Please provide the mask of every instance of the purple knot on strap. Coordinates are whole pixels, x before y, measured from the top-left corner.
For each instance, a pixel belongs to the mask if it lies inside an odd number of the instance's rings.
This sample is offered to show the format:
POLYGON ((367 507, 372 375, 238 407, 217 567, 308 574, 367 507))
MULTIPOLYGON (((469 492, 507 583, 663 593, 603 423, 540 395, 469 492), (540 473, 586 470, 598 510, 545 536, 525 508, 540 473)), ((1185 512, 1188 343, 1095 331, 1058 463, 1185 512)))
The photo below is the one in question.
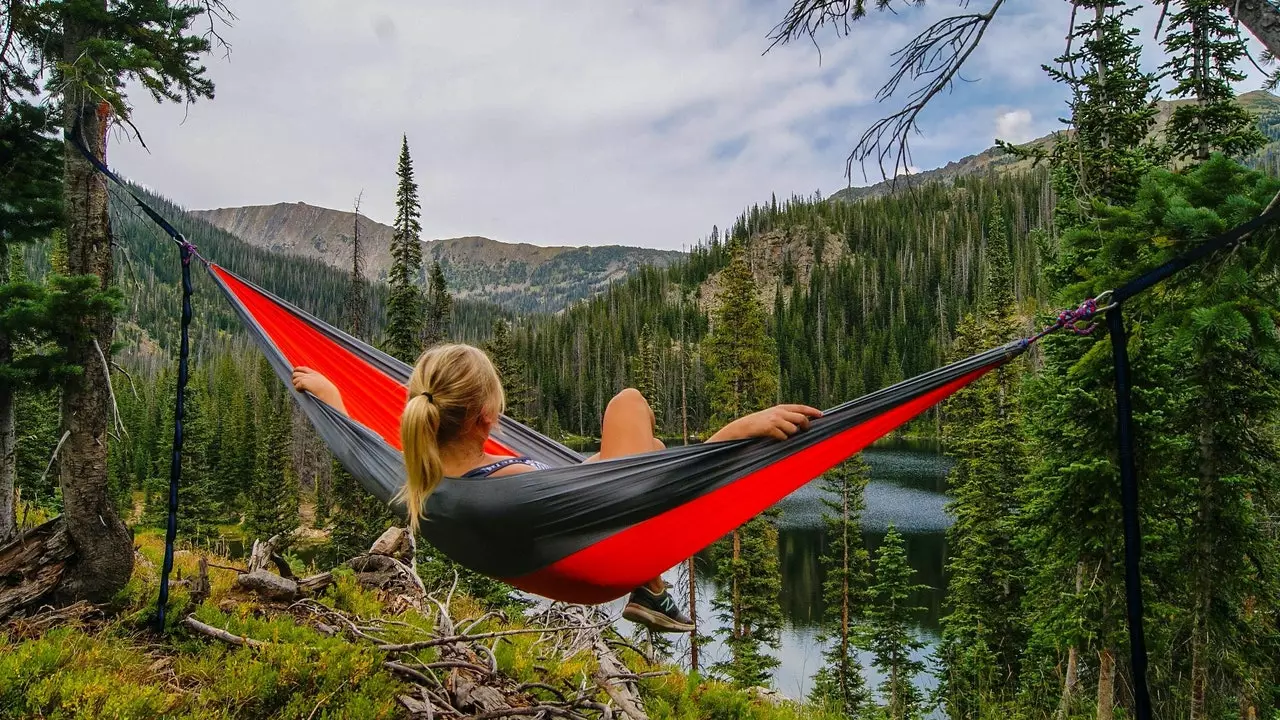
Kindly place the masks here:
POLYGON ((1097 323, 1090 323, 1086 326, 1080 327, 1079 323, 1090 319, 1096 315, 1098 308, 1096 299, 1090 298, 1074 310, 1064 311, 1059 314, 1058 324, 1074 334, 1082 336, 1091 334, 1097 328, 1097 323))
POLYGON ((190 261, 193 256, 198 256, 197 250, 197 246, 184 238, 181 244, 181 248, 185 251, 183 254, 182 261, 184 265, 189 265, 190 261))
POLYGON ((1085 336, 1091 334, 1097 327, 1097 322, 1092 322, 1087 325, 1080 324, 1093 318, 1099 311, 1097 298, 1090 298, 1074 309, 1059 311, 1055 322, 1029 338, 1022 339, 1019 343, 1022 350, 1056 330, 1064 329, 1078 336, 1085 336))

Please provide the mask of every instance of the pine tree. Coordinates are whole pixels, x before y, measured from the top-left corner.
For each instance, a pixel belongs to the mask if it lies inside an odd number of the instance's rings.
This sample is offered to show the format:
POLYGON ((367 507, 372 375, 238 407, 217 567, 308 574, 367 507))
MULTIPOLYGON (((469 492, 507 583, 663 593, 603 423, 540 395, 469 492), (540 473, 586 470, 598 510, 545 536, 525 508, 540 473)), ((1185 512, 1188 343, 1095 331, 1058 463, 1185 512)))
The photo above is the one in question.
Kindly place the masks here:
POLYGON ((702 349, 710 374, 708 393, 712 411, 711 425, 721 426, 743 415, 763 409, 774 403, 777 392, 777 374, 774 347, 767 333, 767 325, 762 304, 758 298, 756 284, 745 257, 745 251, 739 248, 720 276, 720 292, 711 330, 704 341, 702 349))
POLYGON ((663 409, 660 394, 660 384, 658 374, 658 354, 652 325, 647 323, 641 329, 638 344, 638 351, 632 363, 631 370, 632 386, 640 392, 648 401, 656 422, 660 424, 663 409))
POLYGON ((875 581, 871 589, 872 600, 867 612, 871 646, 875 667, 886 677, 879 688, 884 715, 890 720, 907 720, 918 717, 921 711, 922 697, 913 679, 925 669, 923 662, 911 656, 924 648, 924 644, 913 632, 913 626, 923 608, 911 604, 911 595, 924 587, 911 582, 914 571, 908 563, 902 537, 891 524, 882 542, 875 565, 875 581))
POLYGON ((725 553, 717 569, 717 578, 721 585, 713 604, 725 626, 721 633, 731 656, 713 667, 740 687, 768 685, 772 671, 780 662, 767 651, 779 649, 782 614, 778 598, 781 587, 781 574, 778 556, 778 532, 774 521, 777 511, 767 511, 752 519, 732 534, 732 553, 725 553))
POLYGON ((247 537, 258 540, 266 540, 277 535, 281 536, 280 546, 286 546, 298 525, 299 493, 297 478, 290 461, 290 414, 285 401, 272 399, 259 418, 259 432, 254 477, 247 493, 245 528, 247 537))
POLYGON ((1174 157, 1187 157, 1197 161, 1207 160, 1211 152, 1219 151, 1234 157, 1244 156, 1263 146, 1268 141, 1258 129, 1254 116, 1236 102, 1232 85, 1247 78, 1238 67, 1246 55, 1246 45, 1237 25, 1224 7, 1209 0, 1178 0, 1178 9, 1169 16, 1163 45, 1170 58, 1161 68, 1177 81, 1171 95, 1195 101, 1175 107, 1166 129, 1169 152, 1174 157))
MULTIPOLYGON (((1263 244, 1247 243, 1161 285, 1160 292, 1141 295, 1126 302, 1126 319, 1135 329, 1129 346, 1133 367, 1137 465, 1141 471, 1145 574, 1158 580, 1147 589, 1148 607, 1161 608, 1159 624, 1148 624, 1155 713, 1201 719, 1229 713, 1264 713, 1276 701, 1262 689, 1263 679, 1278 672, 1270 618, 1280 617, 1280 602, 1265 568, 1280 567, 1272 520, 1280 511, 1274 499, 1274 480, 1280 449, 1275 429, 1280 418, 1280 348, 1275 331, 1280 312, 1268 298, 1276 295, 1276 261, 1263 244)), ((1154 265, 1198 241, 1257 216, 1280 189, 1280 184, 1218 155, 1185 173, 1155 172, 1147 179, 1135 205, 1109 208, 1100 218, 1105 231, 1090 234, 1104 257, 1142 256, 1154 265)), ((1048 514, 1037 503, 1064 505, 1059 498, 1076 496, 1086 489, 1107 503, 1111 530, 1097 517, 1075 518, 1075 533, 1111 533, 1105 540, 1118 545, 1114 489, 1070 486, 1036 503, 1033 521, 1043 521, 1048 514)), ((1085 358, 1070 379, 1077 383, 1091 381, 1093 359, 1085 358)), ((1126 274, 1121 268, 1097 279, 1110 285, 1126 274)), ((1059 425, 1059 445, 1072 428, 1059 425)), ((1061 521, 1044 532, 1061 532, 1067 524, 1061 521)), ((1095 601, 1086 590, 1076 595, 1095 601)))
MULTIPOLYGON (((725 641, 733 658, 717 667, 739 685, 750 686, 767 682, 770 670, 779 662, 765 650, 778 647, 782 613, 778 601, 781 582, 777 553, 777 529, 768 513, 755 517, 732 534, 733 551, 716 569, 721 588, 715 603, 727 623, 725 641)), ((720 294, 712 328, 702 347, 712 376, 708 388, 713 410, 713 424, 722 425, 742 415, 771 406, 777 393, 777 375, 773 345, 767 334, 765 316, 745 254, 740 247, 720 278, 720 294)))
MULTIPOLYGON (((1019 511, 1017 491, 1027 470, 1018 394, 1023 373, 1019 365, 1001 367, 953 395, 945 405, 944 441, 955 462, 949 478, 950 511, 956 521, 948 530, 948 546, 953 549, 948 565, 947 602, 951 609, 943 619, 943 641, 939 652, 942 662, 940 692, 952 717, 971 718, 1007 711, 1015 696, 1018 668, 1026 637, 1021 610, 1027 561, 1013 544, 1019 511)), ((952 354, 956 360, 1005 343, 1020 334, 1013 312, 1013 296, 1005 221, 996 202, 989 210, 987 235, 988 279, 976 312, 967 316, 957 330, 952 354)))
MULTIPOLYGON (((1018 544, 1034 572, 1028 579, 1026 613, 1035 619, 1024 655, 1022 698, 1040 713, 1069 713, 1076 707, 1083 657, 1097 670, 1088 677, 1096 681, 1095 704, 1098 720, 1110 720, 1115 703, 1116 649, 1123 641, 1123 586, 1114 560, 1123 556, 1114 447, 1113 370, 1109 345, 1103 339, 1053 335, 1043 342, 1044 369, 1030 384, 1022 406, 1028 410, 1032 463, 1020 495, 1018 544)), ((1155 78, 1141 70, 1135 29, 1126 25, 1135 10, 1109 0, 1080 4, 1079 8, 1093 13, 1072 35, 1073 51, 1059 60, 1076 68, 1048 71, 1072 91, 1070 122, 1076 135, 1057 144, 1050 162, 1060 236, 1057 262, 1049 269, 1059 304, 1073 305, 1114 285, 1105 276, 1136 265, 1140 256, 1132 250, 1102 256, 1102 235, 1093 230, 1095 217, 1109 204, 1132 204, 1145 177, 1161 158, 1147 138, 1155 120, 1155 78)), ((1135 385, 1151 386, 1143 374, 1156 372, 1153 356, 1135 363, 1135 385)))
POLYGON ((822 503, 829 509, 823 515, 827 540, 821 559, 825 575, 823 590, 826 611, 820 641, 830 644, 824 655, 825 663, 815 677, 810 699, 848 717, 858 717, 871 699, 856 651, 863 646, 870 595, 868 589, 870 578, 869 557, 862 541, 861 515, 865 507, 864 492, 869 479, 869 468, 860 457, 856 456, 824 474, 822 487, 827 494, 822 503))
MULTIPOLYGON (((154 99, 191 102, 213 96, 213 87, 199 58, 211 48, 204 21, 217 21, 217 11, 208 4, 145 0, 64 2, 60 0, 18 0, 7 7, 6 49, 23 48, 20 63, 4 56, 3 101, 7 115, 10 87, 23 99, 46 89, 51 95, 40 99, 56 111, 65 133, 78 133, 94 156, 104 157, 111 117, 130 119, 126 88, 144 87, 154 99)), ((65 436, 58 464, 65 526, 77 551, 55 590, 61 601, 109 599, 130 580, 134 555, 131 535, 119 517, 109 492, 107 449, 111 423, 109 363, 114 341, 116 303, 88 301, 114 295, 114 247, 109 226, 106 178, 68 145, 64 147, 62 175, 68 275, 76 280, 62 291, 79 293, 83 314, 61 316, 65 333, 55 341, 65 350, 65 363, 82 369, 62 383, 60 415, 65 436)))
POLYGON ((1059 136, 1052 153, 1051 166, 1058 199, 1056 211, 1060 227, 1068 227, 1089 216, 1093 203, 1131 202, 1143 175, 1159 163, 1159 153, 1147 138, 1155 122, 1157 77, 1140 69, 1141 48, 1134 42, 1139 30, 1127 24, 1137 9, 1126 7, 1122 0, 1089 0, 1077 3, 1077 10, 1086 16, 1071 33, 1071 51, 1056 59, 1059 68, 1043 67, 1051 78, 1065 85, 1071 91, 1069 123, 1074 133, 1068 137, 1059 136))
POLYGON ((419 284, 422 268, 420 209, 417 185, 415 179, 406 135, 402 140, 397 172, 398 184, 396 199, 397 212, 394 226, 395 232, 391 247, 392 263, 388 279, 390 294, 387 303, 387 333, 390 354, 408 363, 415 362, 422 350, 422 335, 424 324, 424 306, 419 284))
POLYGON ((511 333, 509 321, 503 319, 498 319, 493 322, 491 339, 483 346, 499 374, 502 382, 506 404, 505 414, 515 420, 527 425, 534 422, 529 413, 530 397, 531 393, 524 364, 517 354, 511 333))
POLYGON ((353 214, 351 265, 347 291, 344 301, 343 317, 348 333, 357 338, 364 337, 367 320, 365 316, 367 312, 364 247, 360 234, 360 208, 363 192, 355 198, 353 214))
POLYGON ((452 332, 453 298, 448 289, 447 282, 441 265, 438 259, 432 262, 429 275, 429 285, 425 302, 425 319, 423 347, 429 347, 449 340, 452 332))
POLYGON ((214 472, 210 450, 216 434, 212 409, 212 401, 203 383, 195 382, 188 386, 184 409, 184 433, 182 475, 179 486, 180 508, 178 515, 178 531, 183 538, 204 545, 215 535, 218 522, 217 504, 214 495, 214 472))

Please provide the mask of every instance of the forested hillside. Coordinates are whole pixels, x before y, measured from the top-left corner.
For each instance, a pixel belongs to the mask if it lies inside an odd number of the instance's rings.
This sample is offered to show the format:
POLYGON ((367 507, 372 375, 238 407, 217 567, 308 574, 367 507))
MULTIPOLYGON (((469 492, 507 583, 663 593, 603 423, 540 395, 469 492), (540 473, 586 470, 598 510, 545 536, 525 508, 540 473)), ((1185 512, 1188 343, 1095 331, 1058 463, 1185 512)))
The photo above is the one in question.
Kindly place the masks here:
POLYGON ((779 399, 829 406, 936 366, 947 357, 954 326, 971 305, 987 273, 988 209, 994 205, 1011 238, 1016 296, 1028 315, 1044 292, 1043 257, 1053 249, 1048 234, 1054 201, 1044 172, 959 178, 954 186, 930 185, 900 195, 851 204, 804 196, 752 206, 722 233, 717 227, 692 250, 688 259, 665 270, 647 270, 558 316, 533 316, 519 325, 518 346, 536 392, 532 407, 517 411, 578 434, 596 434, 604 403, 625 384, 635 384, 642 365, 656 366, 656 397, 661 431, 680 434, 682 379, 689 412, 690 431, 709 430, 705 366, 696 348, 708 329, 708 312, 718 291, 718 274, 729 263, 729 244, 742 243, 771 319, 781 373, 779 399), (681 373, 681 353, 688 361, 681 373))
MULTIPOLYGON (((141 197, 171 221, 195 245, 207 260, 225 267, 333 325, 342 323, 351 273, 330 266, 321 261, 262 249, 186 212, 163 197, 135 188, 141 197)), ((113 228, 117 242, 128 261, 121 270, 129 299, 124 320, 137 325, 162 348, 172 348, 177 340, 180 308, 178 251, 174 243, 135 207, 132 199, 120 191, 111 192, 113 228)), ((208 334, 243 332, 242 324, 202 269, 194 274, 195 282, 193 331, 198 339, 208 334)), ((454 304, 453 322, 459 341, 478 341, 488 335, 494 319, 510 314, 489 302, 460 300, 454 304)), ((380 344, 388 289, 383 282, 366 283, 364 316, 374 342, 380 344)))
MULTIPOLYGON (((480 236, 425 240, 422 245, 424 257, 440 262, 453 294, 460 299, 488 301, 516 311, 556 311, 577 300, 583 299, 646 265, 663 266, 681 257, 679 252, 611 245, 570 247, 501 242, 480 236)), ((357 223, 366 255, 364 271, 369 280, 386 282, 391 265, 390 249, 396 230, 359 214, 298 203, 283 203, 272 205, 224 208, 189 213, 239 237, 250 245, 289 255, 317 260, 341 269, 349 268, 352 238, 357 223)))
MULTIPOLYGON (((888 195, 902 189, 935 183, 952 183, 958 178, 987 173, 1019 173, 1031 169, 1035 164, 1031 158, 1011 154, 995 145, 981 152, 952 161, 939 168, 927 169, 915 174, 859 187, 848 187, 831 195, 832 200, 851 201, 888 195)), ((1260 129, 1268 139, 1268 143, 1245 158, 1247 165, 1275 171, 1280 150, 1280 98, 1265 89, 1242 93, 1235 101, 1256 117, 1260 129)), ((1175 109, 1192 101, 1186 100, 1163 100, 1156 103, 1156 114, 1148 135, 1153 139, 1161 139, 1175 109)), ((1046 152, 1051 151, 1055 143, 1055 133, 1020 144, 1022 148, 1046 152)))

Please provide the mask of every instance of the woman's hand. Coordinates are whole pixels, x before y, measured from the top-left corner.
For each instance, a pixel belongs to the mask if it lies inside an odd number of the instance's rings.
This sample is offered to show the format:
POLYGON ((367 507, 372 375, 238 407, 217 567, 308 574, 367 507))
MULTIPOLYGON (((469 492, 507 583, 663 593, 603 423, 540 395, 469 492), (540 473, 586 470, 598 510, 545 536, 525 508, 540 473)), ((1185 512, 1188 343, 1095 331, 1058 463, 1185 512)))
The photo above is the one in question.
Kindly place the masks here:
POLYGON ((811 419, 822 417, 821 411, 805 405, 793 404, 783 404, 742 417, 730 423, 707 440, 711 442, 759 437, 772 437, 783 441, 801 429, 808 429, 811 419))
POLYGON ((299 392, 309 392, 319 400, 329 405, 343 414, 347 414, 340 392, 334 384, 325 376, 305 366, 294 367, 292 375, 292 385, 299 392))

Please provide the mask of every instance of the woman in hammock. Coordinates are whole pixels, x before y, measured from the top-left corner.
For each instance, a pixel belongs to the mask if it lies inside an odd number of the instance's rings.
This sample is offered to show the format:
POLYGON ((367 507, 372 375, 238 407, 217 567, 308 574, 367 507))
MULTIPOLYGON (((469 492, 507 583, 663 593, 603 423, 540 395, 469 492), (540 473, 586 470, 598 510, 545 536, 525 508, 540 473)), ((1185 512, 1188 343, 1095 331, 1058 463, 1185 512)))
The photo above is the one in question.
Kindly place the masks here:
MULTIPOLYGON (((485 453, 484 444, 505 408, 501 381, 487 354, 471 345, 448 344, 432 347, 418 359, 408 382, 408 399, 401 418, 402 447, 408 477, 403 493, 410 524, 415 526, 427 498, 445 477, 502 477, 546 468, 530 458, 497 456, 485 453)), ((654 451, 665 447, 654 435, 655 417, 646 399, 637 390, 628 388, 613 397, 603 416, 600 451, 586 462, 654 451)), ((734 420, 712 436, 708 442, 760 437, 786 438, 809 425, 810 419, 822 416, 819 410, 803 405, 780 405, 734 420)), ((626 618, 662 632, 692 632, 692 622, 678 607, 661 576, 632 591, 622 615, 626 618)), ((292 382, 296 390, 307 392, 345 414, 342 396, 330 380, 309 368, 299 367, 293 370, 292 382)))

